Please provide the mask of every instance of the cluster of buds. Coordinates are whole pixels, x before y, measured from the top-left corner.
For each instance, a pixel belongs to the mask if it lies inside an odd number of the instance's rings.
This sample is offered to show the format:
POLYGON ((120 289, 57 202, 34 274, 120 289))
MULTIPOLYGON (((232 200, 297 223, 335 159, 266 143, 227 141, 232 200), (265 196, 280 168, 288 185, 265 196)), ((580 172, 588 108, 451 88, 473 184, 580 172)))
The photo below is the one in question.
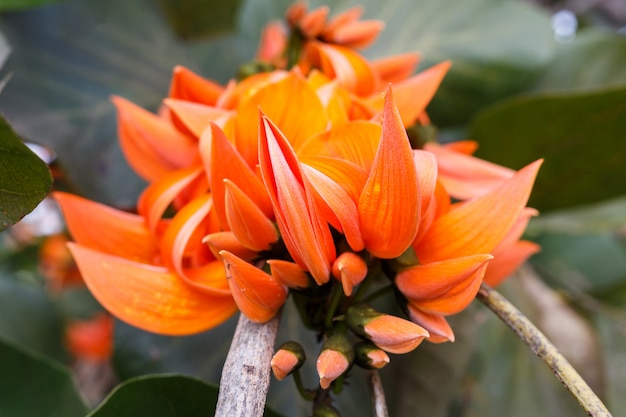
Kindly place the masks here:
MULTIPOLYGON (((436 343, 455 340, 445 317, 462 311, 474 298, 484 280, 495 284, 537 250, 536 245, 519 240, 534 210, 525 207, 541 162, 537 161, 516 172, 473 157, 474 143, 462 142, 446 146, 430 143, 414 150, 405 129, 428 120, 425 110, 451 63, 443 62, 415 75, 416 53, 370 62, 353 49, 371 42, 382 27, 381 23, 359 22, 360 9, 350 10, 329 21, 327 7, 310 11, 300 3, 287 10, 287 25, 291 33, 273 31, 260 42, 259 58, 271 64, 244 79, 222 86, 181 67, 175 69, 169 95, 155 115, 122 98, 115 97, 121 146, 130 164, 149 184, 138 200, 136 215, 68 194, 56 193, 75 242, 69 245, 86 284, 101 304, 122 320, 149 331, 172 335, 192 334, 215 327, 239 310, 254 322, 265 322, 275 316, 291 296, 305 325, 325 340, 317 361, 321 388, 327 388, 353 365, 378 368, 390 361, 386 353, 407 353, 426 340, 436 343), (388 291, 394 292, 407 319, 380 313, 362 304, 388 291)), ((304 358, 293 346, 279 349, 271 365, 279 380, 299 366, 304 358)))

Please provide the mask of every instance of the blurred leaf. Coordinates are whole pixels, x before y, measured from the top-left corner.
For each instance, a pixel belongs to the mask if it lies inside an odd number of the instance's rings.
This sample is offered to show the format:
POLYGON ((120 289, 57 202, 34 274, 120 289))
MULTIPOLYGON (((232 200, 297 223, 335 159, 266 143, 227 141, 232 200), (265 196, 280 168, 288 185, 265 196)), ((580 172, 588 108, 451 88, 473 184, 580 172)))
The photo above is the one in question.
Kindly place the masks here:
POLYGON ((7 123, 0 115, 0 231, 17 222, 24 216, 33 210, 47 194, 52 184, 52 178, 46 164, 24 144, 7 123))
POLYGON ((67 369, 46 358, 0 339, 0 375, 0 415, 7 416, 81 417, 85 415, 86 408, 76 390, 71 376, 67 369))
POLYGON ((624 195, 624 180, 626 174, 626 131, 626 87, 587 93, 557 94, 538 94, 510 99, 480 113, 471 127, 470 137, 481 143, 476 156, 517 169, 539 158, 545 158, 545 162, 540 171, 529 205, 545 211, 597 202, 606 199, 624 195))
POLYGON ((60 361, 67 361, 67 354, 63 345, 64 326, 62 318, 57 308, 39 284, 30 284, 16 280, 5 271, 0 271, 0 337, 15 342, 60 361))
POLYGON ((546 66, 544 70, 540 75, 532 89, 539 90, 590 90, 596 88, 626 84, 626 38, 622 35, 591 28, 577 33, 573 41, 558 44, 555 54, 550 65, 546 66))
MULTIPOLYGON (((182 375, 152 375, 130 379, 117 387, 97 409, 90 413, 88 417, 131 417, 140 416, 163 417, 174 417, 183 416, 188 417, 212 415, 216 407, 218 395, 218 387, 197 379, 182 375)), ((280 417, 280 415, 267 409, 263 415, 270 417, 280 417)))
MULTIPOLYGON (((382 3, 378 0, 342 0, 331 3, 334 13, 356 5, 364 5, 366 12, 365 17, 384 20, 386 28, 374 45, 364 52, 369 57, 381 58, 392 54, 411 51, 419 52, 423 56, 421 68, 425 68, 444 60, 452 60, 453 65, 429 109, 429 113, 437 125, 457 125, 466 123, 471 116, 481 108, 520 91, 526 87, 536 74, 551 58, 553 43, 549 16, 538 9, 523 2, 495 0, 424 0, 417 2, 410 0, 388 0, 382 3)), ((243 6, 239 27, 248 39, 257 39, 262 26, 272 19, 280 18, 291 1, 249 0, 243 6)), ((311 8, 330 2, 309 1, 311 8)))
POLYGON ((14 10, 36 7, 56 2, 65 1, 63 0, 2 0, 0 3, 0 12, 14 10))
MULTIPOLYGON (((4 65, 5 63, 7 58, 9 57, 11 50, 3 34, 1 32, 0 35, 0 70, 4 65)), ((4 84, 5 80, 1 80, 3 81, 0 83, 0 93, 2 90, 2 86, 1 84, 4 84)))
POLYGON ((204 37, 219 34, 234 29, 235 19, 241 0, 232 0, 228 1, 216 0, 158 0, 164 10, 166 16, 178 35, 186 39, 204 37))
POLYGON ((532 219, 526 231, 529 236, 545 233, 580 234, 593 234, 607 232, 612 232, 621 227, 626 227, 626 197, 619 198, 579 208, 567 209, 560 210, 541 215, 532 219))
MULTIPOLYGON (((543 361, 536 357, 528 347, 518 339, 516 335, 490 311, 485 309, 485 322, 474 336, 479 343, 471 362, 469 377, 466 381, 463 398, 464 404, 462 416, 469 417, 493 417, 500 416, 515 417, 538 416, 585 416, 586 414, 576 401, 552 373, 543 361)), ((537 319, 537 307, 516 278, 506 282, 501 292, 535 323, 537 319)))
POLYGON ((23 137, 48 145, 59 155, 60 162, 67 170, 69 179, 78 187, 78 192, 96 200, 122 207, 133 207, 137 196, 144 184, 128 167, 118 146, 114 107, 109 101, 109 95, 118 94, 152 110, 156 109, 162 97, 166 95, 172 70, 175 65, 184 65, 206 76, 224 81, 233 75, 241 61, 241 42, 233 36, 225 36, 206 42, 187 44, 179 40, 165 24, 151 0, 127 1, 123 0, 99 1, 72 0, 67 2, 25 12, 7 13, 0 16, 0 28, 15 50, 6 66, 14 75, 0 96, 0 108, 23 137))

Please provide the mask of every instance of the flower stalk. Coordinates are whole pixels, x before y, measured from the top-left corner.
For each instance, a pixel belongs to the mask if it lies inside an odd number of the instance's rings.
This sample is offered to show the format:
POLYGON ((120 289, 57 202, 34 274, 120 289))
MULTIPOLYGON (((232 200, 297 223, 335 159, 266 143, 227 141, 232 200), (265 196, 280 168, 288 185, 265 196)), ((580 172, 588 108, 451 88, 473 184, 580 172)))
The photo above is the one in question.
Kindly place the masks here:
POLYGON ((603 403, 567 360, 537 327, 521 312, 499 293, 484 283, 478 292, 477 299, 490 309, 515 332, 518 337, 541 359, 542 359, 566 388, 576 399, 588 415, 594 417, 611 417, 612 415, 603 403))
POLYGON ((377 370, 371 370, 368 374, 368 380, 370 384, 374 414, 375 417, 388 417, 389 415, 387 408, 385 396, 382 383, 379 374, 377 370))

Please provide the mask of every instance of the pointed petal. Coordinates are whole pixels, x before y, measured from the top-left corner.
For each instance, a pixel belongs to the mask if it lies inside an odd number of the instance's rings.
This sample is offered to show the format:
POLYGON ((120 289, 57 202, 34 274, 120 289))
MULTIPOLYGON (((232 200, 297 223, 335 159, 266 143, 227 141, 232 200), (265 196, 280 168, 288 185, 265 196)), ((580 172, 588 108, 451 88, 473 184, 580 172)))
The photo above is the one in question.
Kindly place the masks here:
POLYGON ((224 230, 228 227, 225 208, 225 179, 231 180, 235 184, 256 204, 267 217, 272 218, 273 212, 271 204, 263 183, 241 156, 219 127, 211 123, 211 131, 212 135, 210 168, 211 187, 216 213, 224 230))
POLYGON ((274 21, 269 23, 263 28, 260 40, 256 55, 257 60, 268 62, 275 62, 283 53, 287 45, 287 35, 282 22, 274 21))
POLYGON ((353 201, 357 202, 364 186, 367 180, 367 173, 362 168, 347 160, 333 157, 315 156, 310 157, 305 157, 301 158, 302 165, 305 165, 318 171, 329 178, 337 184, 340 185, 353 201))
POLYGON ((436 158, 432 153, 421 150, 413 150, 413 158, 418 176, 418 188, 420 195, 420 201, 421 205, 420 209, 420 213, 425 213, 428 209, 435 196, 435 190, 437 185, 438 175, 438 167, 436 158))
POLYGON ((346 297, 352 294, 353 287, 361 283, 367 275, 368 271, 367 265, 361 257, 352 252, 344 252, 336 259, 332 266, 332 273, 335 278, 341 281, 346 297))
POLYGON ((419 221, 419 211, 420 207, 417 174, 409 141, 394 103, 390 86, 386 94, 381 139, 371 171, 358 203, 362 235, 367 250, 375 256, 386 259, 399 256, 408 248, 415 238, 419 221))
POLYGON ((420 55, 414 52, 404 53, 405 54, 396 55, 385 58, 374 60, 371 64, 374 70, 378 75, 382 83, 398 83, 408 78, 416 69, 420 59, 420 55))
POLYGON ((410 321, 390 315, 385 314, 371 320, 364 326, 364 330, 367 336, 375 345, 389 353, 400 354, 408 353, 416 348, 422 342, 424 338, 429 336, 428 331, 420 326, 410 321))
POLYGON ((232 253, 238 257, 246 261, 251 261, 259 256, 257 252, 246 247, 240 242, 232 231, 225 231, 223 232, 217 232, 209 234, 202 239, 202 242, 207 244, 215 257, 219 259, 219 252, 225 250, 232 253))
POLYGON ((255 322, 265 322, 271 319, 277 312, 284 303, 288 294, 285 288, 270 275, 230 253, 226 251, 221 251, 220 254, 223 259, 228 281, 233 297, 239 308, 249 319, 255 322))
POLYGON ((223 87, 194 73, 188 69, 182 66, 175 66, 173 76, 169 92, 169 97, 171 98, 189 101, 209 105, 214 105, 224 89, 223 87))
POLYGON ((203 131, 208 127, 209 123, 229 116, 234 118, 234 113, 231 111, 188 101, 173 99, 164 99, 163 102, 178 118, 193 135, 198 138, 202 135, 203 131))
POLYGON ((347 47, 356 49, 365 48, 374 42, 385 26, 384 22, 377 20, 366 20, 364 21, 356 21, 345 24, 333 31, 332 34, 325 36, 325 39, 330 39, 334 43, 340 44, 347 47))
POLYGON ((240 242, 245 246, 253 250, 258 251, 268 250, 272 244, 276 243, 278 239, 278 234, 274 224, 248 196, 230 180, 224 180, 226 187, 225 203, 227 220, 230 228, 240 242))
POLYGON ((494 250, 494 260, 491 261, 484 277, 484 282, 493 287, 500 285, 504 280, 510 276, 530 257, 541 250, 541 246, 533 242, 522 240, 510 244, 504 247, 494 250))
POLYGON ((330 349, 325 349, 320 354, 317 360, 317 371, 320 378, 320 385, 323 390, 329 388, 330 384, 345 372, 350 365, 345 355, 337 351, 330 349))
POLYGON ((461 200, 465 200, 483 194, 493 188, 510 178, 515 174, 514 170, 465 154, 451 150, 447 147, 429 143, 424 146, 424 149, 434 154, 437 158, 439 170, 439 177, 449 194, 453 197, 461 200))
POLYGON ((54 197, 60 206, 65 218, 67 226, 73 238, 82 245, 96 250, 130 259, 152 264, 157 257, 158 251, 156 242, 146 225, 143 217, 120 211, 112 208, 74 195, 62 192, 55 192, 54 197))
POLYGON ((266 261, 270 267, 271 275, 280 283, 290 288, 299 289, 305 288, 309 286, 310 282, 309 278, 303 269, 295 263, 282 260, 277 260, 271 259, 266 261))
POLYGON ((481 284, 489 260, 494 258, 490 255, 475 255, 461 258, 456 258, 434 263, 418 265, 402 271, 396 276, 396 284, 398 288, 409 300, 414 306, 427 313, 444 315, 455 314, 464 309, 474 298, 481 284))
POLYGON ((321 6, 306 14, 302 17, 299 23, 299 27, 303 35, 307 38, 314 38, 319 35, 322 31, 325 25, 327 17, 330 11, 329 6, 321 6))
POLYGON ((413 246, 421 262, 428 263, 448 258, 459 257, 479 253, 490 253, 505 237, 517 220, 524 209, 531 191, 538 170, 543 160, 538 160, 519 171, 510 179, 485 194, 461 204, 455 206, 446 214, 435 220, 420 242, 413 246))
POLYGON ((330 266, 335 257, 335 249, 328 225, 319 218, 316 205, 306 183, 299 163, 293 150, 280 130, 266 117, 261 115, 260 165, 262 176, 272 202, 281 234, 287 248, 294 259, 300 266, 308 270, 319 284, 327 282, 330 276, 330 266))
POLYGON ((430 334, 427 340, 432 343, 454 342, 455 338, 454 334, 450 326, 444 316, 435 314, 431 314, 423 312, 411 304, 409 302, 408 307, 409 315, 412 321, 418 324, 427 330, 430 334))
POLYGON ((198 333, 218 325, 228 319, 237 309, 233 301, 229 296, 211 296, 195 291, 174 274, 164 268, 152 266, 101 253, 76 244, 70 244, 70 248, 88 287, 97 300, 108 310, 123 321, 145 330, 166 335, 182 335, 198 333))
POLYGON ((141 176, 148 181, 156 180, 170 170, 190 165, 197 153, 196 146, 192 139, 182 134, 166 121, 151 113, 120 97, 115 96, 111 99, 117 108, 118 114, 118 128, 121 147, 131 167, 141 176))
POLYGON ((287 77, 259 88, 257 92, 242 102, 238 110, 236 120, 236 148, 250 166, 255 166, 258 160, 257 151, 258 147, 259 121, 259 107, 274 122, 289 140, 292 146, 296 149, 308 138, 326 129, 327 123, 327 118, 325 110, 320 100, 315 92, 302 77, 292 71, 287 77))

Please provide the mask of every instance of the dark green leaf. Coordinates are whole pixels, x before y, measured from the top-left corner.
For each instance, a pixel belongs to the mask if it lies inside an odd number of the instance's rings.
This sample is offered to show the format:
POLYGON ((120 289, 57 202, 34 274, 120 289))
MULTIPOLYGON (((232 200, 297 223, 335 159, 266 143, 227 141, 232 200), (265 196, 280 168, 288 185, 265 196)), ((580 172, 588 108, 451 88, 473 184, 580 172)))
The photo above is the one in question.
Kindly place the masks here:
MULTIPOLYGON (((162 417, 204 417, 213 415, 217 403, 218 393, 218 387, 197 379, 182 375, 151 375, 131 379, 118 386, 89 417, 134 417, 139 416, 162 417)), ((266 409, 264 415, 268 417, 282 417, 278 414, 266 409)))
POLYGON ((63 0, 2 0, 0 3, 0 12, 5 11, 23 9, 40 6, 56 2, 65 1, 63 0))
POLYGON ((214 35, 229 31, 234 28, 235 19, 241 0, 235 0, 228 1, 216 0, 159 0, 167 18, 179 36, 187 39, 214 35))
POLYGON ((536 90, 587 90, 614 85, 622 85, 626 84, 626 38, 621 35, 596 29, 587 29, 578 33, 572 42, 558 44, 555 54, 550 65, 546 66, 533 87, 536 90))
POLYGON ((544 211, 592 203, 623 195, 626 174, 626 129, 626 86, 597 92, 565 94, 539 94, 511 99, 482 112, 476 119, 469 136, 481 143, 477 155, 488 160, 517 169, 539 158, 545 158, 530 200, 530 205, 544 211))
POLYGON ((4 119, 0 115, 0 231, 17 222, 24 216, 34 209, 47 194, 52 184, 52 178, 46 164, 26 146, 22 142, 4 119))
POLYGON ((64 323, 60 313, 43 288, 39 283, 28 283, 17 280, 18 275, 25 275, 24 271, 14 272, 12 277, 7 271, 0 271, 0 337, 15 342, 60 361, 67 361, 67 354, 63 345, 64 323))
POLYGON ((37 417, 41 416, 52 417, 81 417, 85 415, 86 409, 79 396, 74 386, 72 378, 67 369, 46 358, 0 339, 0 394, 0 415, 10 417, 37 417))

